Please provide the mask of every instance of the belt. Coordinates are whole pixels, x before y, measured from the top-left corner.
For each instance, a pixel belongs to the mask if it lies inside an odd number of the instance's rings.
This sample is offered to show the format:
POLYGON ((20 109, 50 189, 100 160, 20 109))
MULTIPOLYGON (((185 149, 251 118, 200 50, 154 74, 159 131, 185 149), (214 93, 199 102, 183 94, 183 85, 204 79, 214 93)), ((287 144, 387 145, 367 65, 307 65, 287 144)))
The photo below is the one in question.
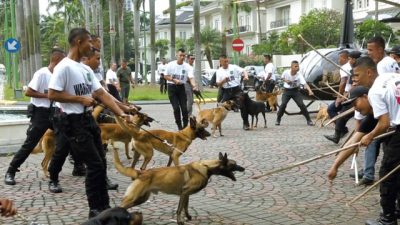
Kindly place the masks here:
POLYGON ((177 84, 176 84, 166 83, 170 86, 183 86, 184 84, 185 83, 177 84))
POLYGON ((43 112, 50 112, 50 108, 42 107, 36 107, 35 105, 35 110, 43 112))
POLYGON ((239 88, 240 90, 240 87, 238 86, 233 86, 235 87, 223 88, 225 90, 229 90, 238 89, 239 88))
POLYGON ((80 121, 85 118, 92 117, 91 113, 93 112, 89 111, 86 111, 86 112, 79 114, 67 114, 67 117, 69 121, 80 121))
POLYGON ((291 91, 295 90, 299 90, 299 88, 284 88, 284 90, 291 91))

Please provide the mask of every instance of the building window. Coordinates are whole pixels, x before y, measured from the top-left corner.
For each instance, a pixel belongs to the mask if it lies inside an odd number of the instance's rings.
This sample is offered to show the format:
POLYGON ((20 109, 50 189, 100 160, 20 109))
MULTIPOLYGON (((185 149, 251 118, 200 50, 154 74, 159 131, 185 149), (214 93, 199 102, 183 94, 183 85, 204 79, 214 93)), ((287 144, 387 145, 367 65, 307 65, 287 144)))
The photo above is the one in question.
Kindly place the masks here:
POLYGON ((250 26, 250 16, 248 13, 246 16, 246 21, 245 25, 248 26, 250 26))
POLYGON ((358 9, 362 9, 363 8, 362 4, 363 6, 362 1, 363 0, 357 0, 356 7, 358 9))
POLYGON ((244 16, 240 16, 239 21, 239 26, 244 26, 244 16))
POLYGON ((322 0, 322 8, 327 8, 327 1, 326 0, 322 0))
POLYGON ((181 38, 179 39, 186 40, 186 32, 185 31, 181 31, 179 37, 181 38))
POLYGON ((249 55, 250 55, 251 51, 251 46, 250 45, 246 45, 246 54, 249 55))
POLYGON ((369 0, 365 0, 365 8, 368 8, 369 6, 369 0))
POLYGON ((214 28, 215 30, 219 30, 219 19, 216 19, 214 22, 214 28))
POLYGON ((164 39, 168 39, 167 34, 167 32, 164 32, 164 39))
POLYGON ((274 28, 288 26, 290 22, 290 6, 284 6, 286 7, 281 7, 276 9, 276 20, 271 22, 271 28, 274 28))

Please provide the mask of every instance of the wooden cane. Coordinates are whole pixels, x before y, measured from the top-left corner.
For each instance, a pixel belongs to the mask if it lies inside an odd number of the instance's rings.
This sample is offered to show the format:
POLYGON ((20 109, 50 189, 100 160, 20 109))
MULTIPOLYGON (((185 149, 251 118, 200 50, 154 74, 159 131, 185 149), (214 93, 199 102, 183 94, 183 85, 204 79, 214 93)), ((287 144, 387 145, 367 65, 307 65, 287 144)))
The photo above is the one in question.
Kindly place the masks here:
POLYGON ((349 206, 356 201, 365 195, 374 188, 387 178, 394 173, 399 169, 400 169, 400 163, 399 165, 383 177, 381 178, 371 186, 362 193, 354 198, 345 205, 348 206, 349 206))
MULTIPOLYGON (((265 173, 260 175, 251 177, 253 179, 257 179, 270 175, 280 172, 288 170, 308 163, 337 153, 343 151, 360 145, 360 142, 358 142, 348 146, 338 149, 319 155, 303 161, 296 163, 291 164, 285 167, 279 168, 265 173)), ((374 138, 373 140, 375 140, 392 135, 395 131, 391 131, 380 135, 374 138)))
POLYGON ((355 111, 354 107, 351 108, 341 113, 334 117, 325 124, 324 126, 327 126, 333 122, 334 122, 339 119, 352 113, 355 111))
POLYGON ((331 86, 330 86, 328 82, 325 82, 325 85, 334 92, 334 93, 343 98, 346 100, 347 100, 349 99, 345 96, 341 94, 337 91, 331 86))

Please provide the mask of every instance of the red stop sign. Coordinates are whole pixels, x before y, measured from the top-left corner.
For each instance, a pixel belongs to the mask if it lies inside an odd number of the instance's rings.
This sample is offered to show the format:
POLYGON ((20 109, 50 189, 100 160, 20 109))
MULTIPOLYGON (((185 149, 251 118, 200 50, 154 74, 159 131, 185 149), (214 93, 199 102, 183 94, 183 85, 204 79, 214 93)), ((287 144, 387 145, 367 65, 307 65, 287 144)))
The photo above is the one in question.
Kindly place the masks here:
POLYGON ((239 51, 243 50, 244 46, 244 44, 243 40, 242 40, 239 38, 235 39, 232 42, 232 48, 234 51, 241 52, 239 51))

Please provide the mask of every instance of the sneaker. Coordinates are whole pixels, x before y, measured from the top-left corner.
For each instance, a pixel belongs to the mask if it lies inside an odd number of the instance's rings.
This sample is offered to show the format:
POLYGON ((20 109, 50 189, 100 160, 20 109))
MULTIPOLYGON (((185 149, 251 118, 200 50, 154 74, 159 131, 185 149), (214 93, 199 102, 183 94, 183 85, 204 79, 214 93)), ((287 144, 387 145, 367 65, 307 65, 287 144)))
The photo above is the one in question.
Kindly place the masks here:
MULTIPOLYGON (((359 172, 358 173, 358 179, 362 179, 363 177, 363 172, 361 171, 359 172)), ((350 176, 350 177, 355 179, 355 173, 352 173, 348 175, 350 176)))
POLYGON ((366 178, 362 178, 357 185, 359 186, 363 185, 368 186, 373 184, 374 182, 374 180, 371 180, 366 178))
POLYGON ((62 191, 62 190, 61 186, 60 186, 58 181, 50 181, 49 184, 49 191, 53 193, 61 193, 62 191))
POLYGON ((91 209, 89 212, 88 219, 89 217, 89 219, 98 215, 101 213, 101 210, 97 209, 91 209))
POLYGON ((8 172, 5 174, 4 183, 7 185, 14 185, 16 184, 15 179, 15 173, 8 172))
POLYGON ((307 121, 307 125, 310 126, 314 126, 314 123, 310 120, 311 121, 307 121))
POLYGON ((106 179, 106 186, 107 190, 117 190, 119 186, 118 184, 113 184, 107 177, 106 179))
POLYGON ((280 121, 277 120, 275 123, 276 126, 279 126, 280 125, 280 121))
POLYGON ((250 130, 249 125, 243 125, 243 129, 246 130, 250 130))

